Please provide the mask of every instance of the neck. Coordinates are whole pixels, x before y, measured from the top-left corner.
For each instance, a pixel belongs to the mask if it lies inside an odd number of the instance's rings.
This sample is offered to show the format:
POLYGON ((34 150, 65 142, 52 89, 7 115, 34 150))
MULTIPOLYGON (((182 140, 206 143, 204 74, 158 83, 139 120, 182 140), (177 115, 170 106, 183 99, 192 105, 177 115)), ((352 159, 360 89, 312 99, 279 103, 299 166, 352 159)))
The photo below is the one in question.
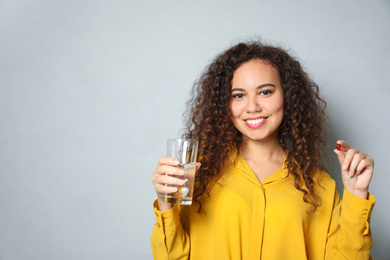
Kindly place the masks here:
POLYGON ((247 160, 254 160, 259 162, 262 161, 282 161, 286 158, 286 153, 283 149, 278 138, 279 137, 260 141, 246 140, 244 139, 242 144, 239 149, 239 152, 242 157, 247 160))

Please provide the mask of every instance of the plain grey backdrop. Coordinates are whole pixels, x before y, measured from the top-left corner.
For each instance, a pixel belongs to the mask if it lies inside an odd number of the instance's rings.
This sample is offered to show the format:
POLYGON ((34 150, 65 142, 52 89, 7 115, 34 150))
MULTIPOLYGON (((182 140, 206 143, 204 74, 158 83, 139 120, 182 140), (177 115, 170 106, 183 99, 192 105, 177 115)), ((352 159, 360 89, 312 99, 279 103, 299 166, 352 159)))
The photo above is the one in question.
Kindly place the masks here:
MULTIPOLYGON (((177 137, 182 125, 181 116, 192 84, 215 55, 238 41, 259 37, 288 49, 297 56, 311 76, 320 86, 322 95, 328 103, 330 135, 328 153, 333 163, 337 163, 333 150, 336 139, 344 139, 374 157, 376 166, 370 189, 377 201, 372 217, 374 245, 372 252, 373 259, 388 259, 390 252, 390 176, 386 163, 389 159, 390 137, 389 106, 390 92, 390 0, 269 1, 158 0, 93 0, 0 0, 0 260, 51 259, 66 260, 151 259, 150 238, 154 222, 152 207, 155 194, 151 181, 152 171, 161 155, 165 154, 166 137, 177 137)), ((338 165, 329 165, 330 172, 338 182, 338 189, 342 191, 338 165)))

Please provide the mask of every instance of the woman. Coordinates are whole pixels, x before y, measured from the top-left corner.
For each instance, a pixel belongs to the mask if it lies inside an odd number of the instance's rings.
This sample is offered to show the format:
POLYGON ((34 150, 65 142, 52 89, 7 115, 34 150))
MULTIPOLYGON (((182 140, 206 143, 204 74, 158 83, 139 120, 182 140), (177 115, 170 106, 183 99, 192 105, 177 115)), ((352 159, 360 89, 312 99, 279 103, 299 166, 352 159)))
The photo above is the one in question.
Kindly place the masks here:
POLYGON ((346 141, 339 140, 334 151, 339 159, 344 187, 344 195, 341 201, 334 181, 324 170, 321 164, 321 151, 324 147, 326 115, 324 111, 326 104, 319 96, 317 85, 311 81, 298 62, 282 49, 255 42, 238 44, 219 55, 211 64, 195 86, 192 99, 189 103, 187 127, 184 137, 198 139, 200 161, 197 165, 194 204, 190 206, 178 206, 164 203, 164 195, 175 191, 174 187, 169 187, 164 184, 183 185, 176 176, 184 174, 174 166, 179 163, 170 158, 162 157, 154 170, 152 179, 158 198, 154 203, 156 222, 152 236, 152 250, 156 259, 369 259, 372 242, 369 221, 375 198, 367 192, 373 172, 374 162, 370 157, 356 149, 351 149, 346 141))

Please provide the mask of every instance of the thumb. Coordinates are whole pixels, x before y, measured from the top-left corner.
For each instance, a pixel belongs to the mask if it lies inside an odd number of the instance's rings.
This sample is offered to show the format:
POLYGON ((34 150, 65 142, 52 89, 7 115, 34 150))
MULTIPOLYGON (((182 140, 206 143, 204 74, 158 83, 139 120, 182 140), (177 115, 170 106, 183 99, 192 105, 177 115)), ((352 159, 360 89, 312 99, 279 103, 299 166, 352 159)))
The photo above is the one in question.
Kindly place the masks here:
POLYGON ((337 155, 340 165, 341 168, 343 165, 344 160, 346 155, 347 154, 339 150, 335 149, 333 150, 336 155, 337 155))
POLYGON ((196 165, 196 171, 201 167, 201 163, 199 162, 197 162, 196 165))

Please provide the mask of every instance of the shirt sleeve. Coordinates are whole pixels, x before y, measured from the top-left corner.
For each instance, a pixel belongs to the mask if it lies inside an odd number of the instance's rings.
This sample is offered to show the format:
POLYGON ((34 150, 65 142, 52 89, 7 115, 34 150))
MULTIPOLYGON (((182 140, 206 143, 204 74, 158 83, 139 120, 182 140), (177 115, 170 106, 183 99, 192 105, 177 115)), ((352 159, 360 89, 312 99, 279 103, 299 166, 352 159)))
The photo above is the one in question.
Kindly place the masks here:
POLYGON ((373 245, 372 237, 370 227, 370 221, 371 213, 375 203, 375 198, 370 193, 367 200, 355 196, 346 190, 344 190, 343 198, 341 201, 336 189, 334 205, 331 222, 328 234, 328 238, 326 248, 326 254, 325 259, 358 259, 364 260, 371 259, 370 250, 373 245))
POLYGON ((158 210, 158 203, 156 199, 153 204, 156 221, 155 225, 153 229, 151 240, 151 246, 154 258, 158 260, 178 259, 188 259, 190 251, 190 242, 189 237, 184 230, 181 224, 180 219, 180 211, 178 205, 174 205, 171 210, 163 211, 158 210))

